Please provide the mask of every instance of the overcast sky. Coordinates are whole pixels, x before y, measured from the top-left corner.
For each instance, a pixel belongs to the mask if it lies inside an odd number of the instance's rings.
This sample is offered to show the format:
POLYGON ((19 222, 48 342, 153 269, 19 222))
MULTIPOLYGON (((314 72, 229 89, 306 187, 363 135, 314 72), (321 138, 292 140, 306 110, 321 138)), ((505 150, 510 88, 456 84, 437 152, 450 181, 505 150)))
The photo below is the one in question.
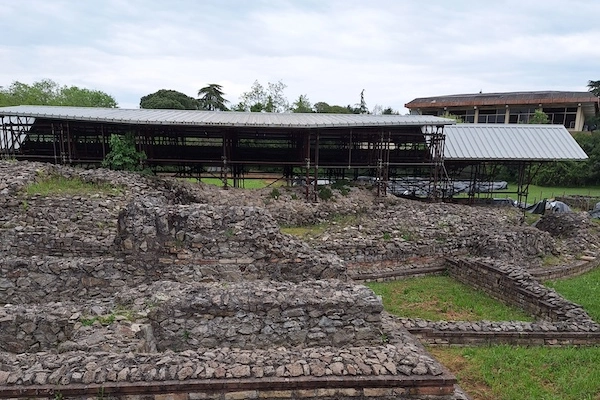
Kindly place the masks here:
POLYGON ((138 108, 140 97, 161 89, 174 89, 196 98, 198 89, 210 83, 222 84, 227 99, 236 104, 241 93, 248 91, 255 80, 266 86, 268 82, 282 81, 286 85, 285 94, 290 103, 305 93, 313 104, 320 101, 342 106, 359 103, 363 88, 367 107, 389 106, 405 114, 404 104, 417 97, 465 93, 543 90, 585 91, 588 80, 600 80, 600 0, 360 0, 10 0, 0 0, 0 86, 9 86, 14 80, 29 84, 42 79, 51 79, 61 84, 101 90, 112 95, 122 108, 138 108))

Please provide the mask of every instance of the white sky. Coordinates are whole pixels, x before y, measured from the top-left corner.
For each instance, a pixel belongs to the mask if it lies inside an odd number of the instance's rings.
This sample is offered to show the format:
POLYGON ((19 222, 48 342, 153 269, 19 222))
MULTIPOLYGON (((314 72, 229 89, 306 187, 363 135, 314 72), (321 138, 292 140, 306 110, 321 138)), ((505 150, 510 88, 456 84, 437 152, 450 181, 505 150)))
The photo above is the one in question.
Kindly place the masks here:
POLYGON ((466 93, 541 90, 564 90, 585 91, 588 80, 600 80, 600 0, 295 0, 0 0, 0 86, 9 86, 14 80, 29 84, 47 78, 61 84, 100 90, 113 95, 121 108, 138 108, 141 97, 161 89, 174 89, 197 98, 197 90, 210 83, 222 84, 227 99, 236 104, 241 93, 248 91, 256 79, 266 88, 267 83, 281 81, 287 85, 285 94, 290 103, 305 93, 313 104, 320 101, 342 106, 358 104, 363 88, 367 105, 371 110, 376 104, 405 112, 404 104, 417 97, 466 93))

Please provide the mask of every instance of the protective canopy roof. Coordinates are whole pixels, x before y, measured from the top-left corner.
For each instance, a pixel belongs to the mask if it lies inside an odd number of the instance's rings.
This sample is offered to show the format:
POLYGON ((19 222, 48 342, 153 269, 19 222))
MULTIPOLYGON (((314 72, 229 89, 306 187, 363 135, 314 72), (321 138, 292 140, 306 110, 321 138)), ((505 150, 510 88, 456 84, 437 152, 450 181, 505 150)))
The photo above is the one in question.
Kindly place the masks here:
POLYGON ((315 128, 324 127, 351 127, 404 126, 444 125, 453 124, 453 120, 432 116, 410 115, 330 114, 308 113, 304 114, 296 113, 270 113, 232 112, 185 110, 103 108, 80 107, 42 106, 16 106, 0 108, 0 116, 14 116, 81 121, 88 121, 142 125, 186 125, 209 126, 240 126, 263 127, 315 128))
POLYGON ((447 161, 466 160, 493 160, 514 161, 557 160, 584 160, 588 157, 575 140, 563 125, 496 124, 459 124, 445 127, 443 131, 446 135, 444 156, 447 161))

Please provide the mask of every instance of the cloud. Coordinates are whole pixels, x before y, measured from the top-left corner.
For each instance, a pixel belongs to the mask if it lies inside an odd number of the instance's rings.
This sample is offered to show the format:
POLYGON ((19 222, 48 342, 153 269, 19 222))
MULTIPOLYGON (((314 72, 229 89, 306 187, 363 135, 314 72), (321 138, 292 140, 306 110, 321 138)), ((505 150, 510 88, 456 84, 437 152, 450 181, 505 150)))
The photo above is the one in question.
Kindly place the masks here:
POLYGON ((403 105, 416 97, 462 93, 523 90, 585 90, 588 79, 599 79, 597 67, 600 63, 599 29, 595 23, 584 23, 585 16, 600 15, 600 2, 593 0, 549 0, 543 3, 511 0, 488 2, 469 0, 443 1, 383 0, 373 3, 355 0, 304 1, 224 0, 218 2, 139 0, 54 0, 22 0, 3 4, 0 13, 3 22, 3 39, 0 43, 0 85, 7 85, 16 80, 27 82, 48 78, 63 84, 102 90, 114 96, 122 107, 138 107, 140 97, 162 88, 178 90, 191 96, 208 83, 220 83, 232 104, 257 80, 262 83, 281 81, 287 85, 286 94, 290 103, 303 93, 313 102, 322 101, 337 105, 357 104, 364 88, 368 106, 380 105, 404 111, 403 105))

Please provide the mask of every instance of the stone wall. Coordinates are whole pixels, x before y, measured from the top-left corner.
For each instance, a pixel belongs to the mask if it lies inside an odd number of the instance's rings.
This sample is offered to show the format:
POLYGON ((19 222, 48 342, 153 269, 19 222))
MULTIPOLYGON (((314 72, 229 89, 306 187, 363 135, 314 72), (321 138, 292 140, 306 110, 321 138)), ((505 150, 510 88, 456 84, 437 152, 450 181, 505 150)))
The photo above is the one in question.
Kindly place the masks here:
POLYGON ((135 264, 142 263, 179 268, 184 265, 195 265, 195 275, 189 278, 197 280, 216 280, 267 279, 299 282, 308 279, 322 279, 327 278, 346 279, 346 267, 340 259, 332 254, 319 252, 305 243, 290 236, 281 234, 278 226, 266 210, 255 207, 241 207, 213 206, 205 204, 181 205, 169 205, 160 198, 138 198, 129 204, 119 215, 117 243, 129 262, 135 264))
MULTIPOLYGON (((82 315, 69 316, 69 323, 74 324, 74 331, 83 330, 92 346, 86 349, 66 348, 59 352, 43 351, 16 354, 8 352, 0 352, 0 397, 52 397, 58 393, 64 398, 96 395, 125 396, 160 395, 177 396, 184 393, 198 393, 199 398, 239 398, 230 396, 265 396, 269 398, 297 398, 302 395, 317 398, 327 398, 331 395, 337 399, 350 398, 387 398, 394 393, 398 398, 415 399, 458 399, 454 395, 455 379, 441 366, 423 351, 421 345, 388 315, 382 315, 381 324, 387 340, 366 345, 326 346, 280 346, 261 349, 243 349, 232 347, 199 347, 182 351, 131 351, 126 348, 118 348, 113 340, 126 324, 116 320, 105 326, 97 322, 90 326, 80 327, 82 315)), ((154 299, 163 298, 163 293, 158 291, 154 299)), ((140 296, 131 300, 136 304, 140 296)), ((65 306, 54 304, 57 309, 65 306)))
POLYGON ((586 312, 579 306, 566 300, 554 291, 542 285, 535 279, 525 269, 505 264, 489 259, 459 258, 455 259, 448 259, 448 271, 452 277, 470 286, 477 288, 502 301, 520 308, 538 319, 556 322, 566 322, 571 325, 582 324, 596 326, 594 322, 586 312))
POLYGON ((509 335, 537 340, 541 337, 563 343, 597 339, 598 327, 581 309, 542 288, 524 269, 506 267, 506 263, 539 267, 540 258, 576 248, 593 248, 596 238, 574 218, 575 235, 555 235, 555 229, 542 230, 521 225, 517 212, 442 204, 424 204, 391 197, 375 200, 368 191, 352 188, 348 197, 337 194, 334 202, 307 203, 291 189, 283 189, 280 198, 271 198, 267 192, 226 190, 105 170, 83 171, 37 163, 0 163, 0 291, 0 397, 47 396, 95 397, 93 391, 104 390, 116 396, 187 396, 191 398, 369 398, 456 399, 455 379, 427 354, 407 328, 428 342, 451 343, 462 334, 466 341, 509 335), (496 297, 507 296, 541 320, 533 323, 445 323, 409 320, 400 322, 383 314, 381 303, 368 288, 351 283, 348 276, 360 280, 380 279, 441 271, 443 256, 487 255, 495 261, 461 259, 447 269, 470 285, 486 288, 496 297), (41 175, 55 174, 120 186, 115 193, 49 196, 27 195, 20 190, 41 175), (328 230, 305 241, 281 233, 278 225, 315 223, 331 220, 328 230), (337 223, 339 216, 351 218, 349 224, 337 223))
POLYGON ((148 316, 159 351, 173 349, 179 351, 201 347, 231 347, 250 349, 284 346, 301 347, 327 346, 340 347, 350 344, 358 346, 382 341, 381 313, 383 308, 379 299, 366 287, 333 280, 321 280, 298 283, 263 281, 232 283, 191 283, 157 282, 143 291, 133 290, 117 295, 117 303, 125 308, 132 308, 141 298, 153 304, 148 316))

